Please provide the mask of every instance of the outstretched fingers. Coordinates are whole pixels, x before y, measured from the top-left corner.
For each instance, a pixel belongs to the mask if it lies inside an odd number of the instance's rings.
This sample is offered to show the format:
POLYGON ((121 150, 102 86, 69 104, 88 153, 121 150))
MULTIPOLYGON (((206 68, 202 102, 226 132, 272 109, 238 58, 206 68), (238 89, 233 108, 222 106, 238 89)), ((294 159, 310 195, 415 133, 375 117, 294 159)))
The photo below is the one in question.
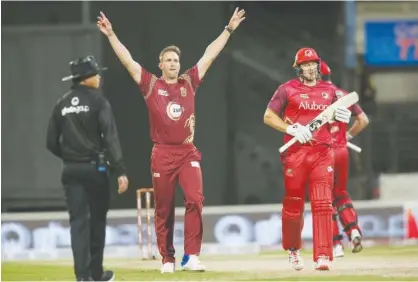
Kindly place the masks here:
POLYGON ((242 10, 238 12, 239 19, 240 18, 241 18, 245 15, 245 11, 243 8, 242 10))

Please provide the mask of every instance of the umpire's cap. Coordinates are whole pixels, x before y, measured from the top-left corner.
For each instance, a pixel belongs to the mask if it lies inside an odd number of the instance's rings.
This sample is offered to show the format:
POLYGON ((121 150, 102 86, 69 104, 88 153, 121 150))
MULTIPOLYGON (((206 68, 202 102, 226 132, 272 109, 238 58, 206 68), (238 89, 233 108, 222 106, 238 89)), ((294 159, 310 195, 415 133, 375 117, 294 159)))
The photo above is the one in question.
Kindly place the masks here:
POLYGON ((107 68, 100 68, 94 56, 90 55, 85 57, 84 57, 74 60, 69 63, 71 74, 71 75, 62 78, 62 81, 67 81, 73 79, 87 78, 98 74, 102 71, 107 70, 107 68))

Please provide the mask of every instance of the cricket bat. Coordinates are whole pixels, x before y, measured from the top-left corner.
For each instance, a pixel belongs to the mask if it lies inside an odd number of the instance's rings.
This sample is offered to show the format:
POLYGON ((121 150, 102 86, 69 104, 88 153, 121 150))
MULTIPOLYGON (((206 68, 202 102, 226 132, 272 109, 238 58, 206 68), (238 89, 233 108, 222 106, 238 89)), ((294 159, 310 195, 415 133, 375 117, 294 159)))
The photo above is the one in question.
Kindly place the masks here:
MULTIPOLYGON (((321 127, 333 119, 335 113, 336 107, 345 107, 347 108, 358 102, 359 98, 357 92, 352 92, 340 98, 317 116, 307 125, 310 131, 313 132, 321 127)), ((279 148, 279 152, 282 153, 285 151, 295 143, 297 142, 296 136, 289 141, 281 147, 279 148)))
POLYGON ((358 153, 361 153, 362 149, 356 145, 350 142, 347 142, 347 147, 358 153))

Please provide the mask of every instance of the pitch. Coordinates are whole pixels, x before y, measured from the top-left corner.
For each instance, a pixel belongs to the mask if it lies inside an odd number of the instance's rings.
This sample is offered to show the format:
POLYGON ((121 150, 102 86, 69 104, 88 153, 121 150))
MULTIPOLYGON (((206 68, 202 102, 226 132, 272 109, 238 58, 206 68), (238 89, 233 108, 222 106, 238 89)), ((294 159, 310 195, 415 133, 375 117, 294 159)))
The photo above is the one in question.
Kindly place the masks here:
MULTIPOLYGON (((263 253, 256 255, 212 256, 202 256, 202 261, 207 267, 209 271, 202 273, 192 273, 179 271, 174 274, 160 274, 159 269, 161 265, 159 261, 127 260, 106 260, 105 266, 115 271, 117 281, 168 281, 173 280, 182 281, 309 281, 418 281, 418 246, 365 248, 362 253, 354 255, 347 250, 344 258, 335 259, 331 266, 331 270, 327 272, 313 271, 312 254, 309 252, 303 252, 305 267, 303 271, 295 272, 288 263, 286 253, 282 251, 263 253)), ((10 262, 2 263, 2 281, 38 281, 43 280, 56 281, 61 280, 74 281, 73 270, 71 266, 71 261, 46 261, 42 262, 10 262)))

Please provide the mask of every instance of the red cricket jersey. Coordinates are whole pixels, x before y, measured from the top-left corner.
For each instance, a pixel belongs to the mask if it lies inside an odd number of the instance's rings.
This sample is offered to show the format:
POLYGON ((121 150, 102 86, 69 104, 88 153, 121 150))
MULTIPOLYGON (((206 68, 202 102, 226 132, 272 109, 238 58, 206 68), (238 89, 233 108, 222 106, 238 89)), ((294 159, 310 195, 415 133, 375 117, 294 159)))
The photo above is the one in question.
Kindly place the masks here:
POLYGON ((145 99, 149 114, 150 130, 151 139, 154 143, 170 145, 192 144, 194 140, 195 130, 195 94, 201 82, 199 78, 197 64, 180 76, 177 83, 173 84, 167 84, 162 77, 158 78, 143 68, 141 78, 140 89, 145 99))
MULTIPOLYGON (((332 143, 333 147, 346 147, 347 143, 346 135, 347 129, 347 124, 339 122, 330 122, 331 128, 332 143)), ((355 104, 349 108, 352 113, 353 116, 357 116, 362 113, 364 112, 358 103, 355 104)), ((336 94, 337 98, 340 98, 348 94, 346 91, 338 87, 331 83, 336 89, 336 94)))
MULTIPOLYGON (((336 94, 336 87, 333 85, 325 83, 322 81, 318 82, 315 86, 306 86, 298 79, 293 79, 279 86, 269 103, 268 107, 281 117, 287 124, 299 123, 302 125, 306 125, 319 114, 323 111, 337 99, 336 94)), ((298 142, 289 149, 291 152, 297 150, 298 146, 309 146, 319 144, 326 144, 331 145, 332 142, 329 123, 314 132, 313 133, 313 138, 310 143, 301 144, 298 142)), ((285 133, 284 140, 285 144, 294 137, 285 133)))

